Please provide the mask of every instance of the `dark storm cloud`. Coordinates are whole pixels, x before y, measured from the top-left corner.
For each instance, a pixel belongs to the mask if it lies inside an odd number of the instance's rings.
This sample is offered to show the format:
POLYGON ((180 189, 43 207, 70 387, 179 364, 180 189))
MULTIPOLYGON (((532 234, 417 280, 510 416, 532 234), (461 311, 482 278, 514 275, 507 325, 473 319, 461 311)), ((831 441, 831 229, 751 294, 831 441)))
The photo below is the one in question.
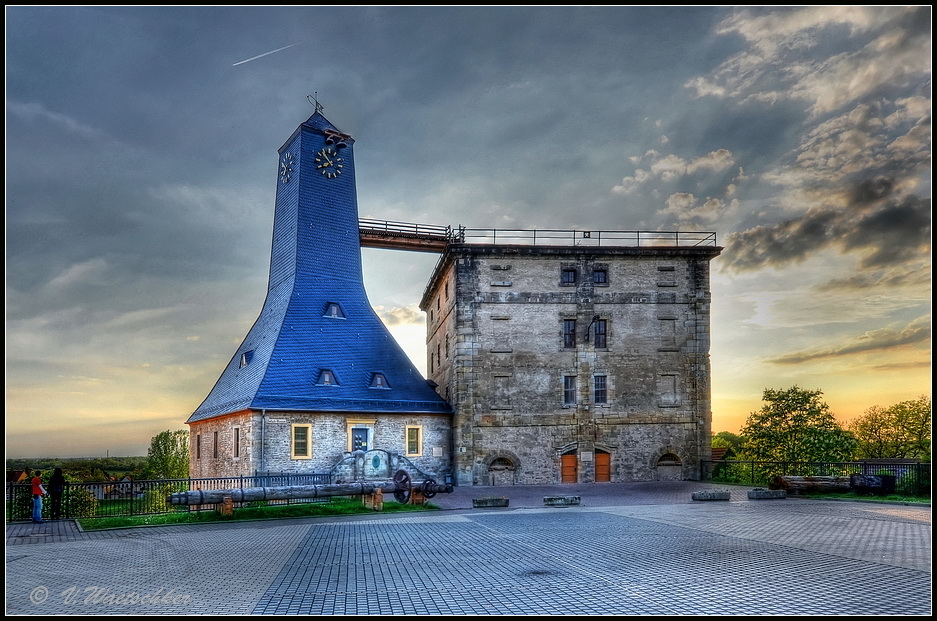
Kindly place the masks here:
POLYGON ((851 194, 852 202, 846 209, 814 208, 801 217, 793 218, 777 224, 762 225, 726 236, 725 268, 737 272, 753 271, 766 267, 780 267, 805 260, 814 254, 831 247, 845 253, 861 253, 860 266, 864 269, 879 269, 919 260, 929 252, 931 232, 931 200, 915 196, 895 199, 888 194, 894 184, 890 179, 878 178, 857 185, 851 194))
POLYGON ((930 316, 917 318, 905 327, 900 329, 884 328, 867 332, 861 336, 844 344, 823 349, 817 349, 792 353, 769 360, 769 362, 786 365, 795 365, 819 359, 848 356, 875 352, 909 346, 926 346, 930 341, 931 337, 930 316))

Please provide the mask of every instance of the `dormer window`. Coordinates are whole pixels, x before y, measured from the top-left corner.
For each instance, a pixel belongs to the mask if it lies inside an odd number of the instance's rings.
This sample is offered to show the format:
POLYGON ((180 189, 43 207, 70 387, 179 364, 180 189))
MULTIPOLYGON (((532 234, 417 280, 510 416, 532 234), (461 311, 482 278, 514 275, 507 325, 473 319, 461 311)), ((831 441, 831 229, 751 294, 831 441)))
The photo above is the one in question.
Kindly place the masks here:
POLYGON ((240 359, 239 367, 241 368, 245 367, 249 365, 254 355, 254 350, 250 350, 242 353, 240 359))
POLYGON ((338 303, 329 303, 326 308, 325 317, 334 318, 345 318, 345 315, 341 307, 338 303))
POLYGON ((371 388, 386 389, 390 388, 385 376, 381 373, 373 373, 372 380, 370 386, 371 388))
POLYGON ((337 386, 338 384, 334 374, 331 370, 323 369, 320 373, 319 379, 316 385, 331 386, 337 386))

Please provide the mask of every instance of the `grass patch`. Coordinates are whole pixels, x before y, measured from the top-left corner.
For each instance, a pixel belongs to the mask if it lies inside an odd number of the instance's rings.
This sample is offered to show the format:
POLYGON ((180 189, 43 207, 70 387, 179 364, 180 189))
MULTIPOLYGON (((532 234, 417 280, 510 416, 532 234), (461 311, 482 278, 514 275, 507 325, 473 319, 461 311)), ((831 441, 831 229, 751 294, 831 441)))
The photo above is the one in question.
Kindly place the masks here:
MULTIPOLYGON (((930 504, 932 499, 928 496, 924 497, 920 496, 909 496, 893 494, 882 496, 863 494, 858 494, 854 492, 832 493, 815 493, 808 493, 798 495, 804 497, 830 499, 877 501, 898 502, 910 504, 930 504)), ((795 495, 788 492, 789 495, 795 495)))
MULTIPOLYGON (((225 516, 213 510, 179 513, 167 513, 147 515, 78 519, 81 528, 87 531, 115 528, 201 523, 212 523, 238 521, 304 517, 327 517, 332 516, 377 513, 372 510, 364 507, 360 497, 336 497, 327 503, 308 503, 285 505, 264 505, 257 503, 240 508, 235 508, 232 515, 225 516)), ((382 513, 415 512, 439 510, 437 506, 428 503, 424 505, 403 504, 385 500, 382 513)))

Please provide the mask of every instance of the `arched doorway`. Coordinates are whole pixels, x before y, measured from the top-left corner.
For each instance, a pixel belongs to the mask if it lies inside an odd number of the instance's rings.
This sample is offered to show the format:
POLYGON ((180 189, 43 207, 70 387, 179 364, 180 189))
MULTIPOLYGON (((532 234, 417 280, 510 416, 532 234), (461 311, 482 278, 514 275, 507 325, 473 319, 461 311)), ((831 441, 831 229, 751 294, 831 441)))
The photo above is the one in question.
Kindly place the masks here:
POLYGON ((658 458, 656 466, 658 481, 679 481, 683 479, 683 469, 681 460, 676 454, 670 453, 665 453, 658 458))
POLYGON ((578 483, 578 464, 576 451, 572 451, 561 455, 561 483, 578 483))
POLYGON ((506 457, 498 457, 489 464, 488 469, 489 481, 491 485, 511 485, 515 484, 515 476, 516 466, 513 461, 506 457))
POLYGON ((595 452, 595 482, 611 482, 611 453, 597 449, 595 452))

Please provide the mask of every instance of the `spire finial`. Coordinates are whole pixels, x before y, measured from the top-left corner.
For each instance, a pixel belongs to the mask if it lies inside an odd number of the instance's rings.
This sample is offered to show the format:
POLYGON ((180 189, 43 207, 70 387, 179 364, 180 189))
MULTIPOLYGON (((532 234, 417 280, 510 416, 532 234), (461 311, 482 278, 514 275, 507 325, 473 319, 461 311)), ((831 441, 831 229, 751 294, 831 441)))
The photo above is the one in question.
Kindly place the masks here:
POLYGON ((310 104, 314 105, 316 112, 320 112, 324 110, 324 108, 318 100, 317 96, 317 92, 315 92, 314 95, 307 95, 307 100, 310 104))

